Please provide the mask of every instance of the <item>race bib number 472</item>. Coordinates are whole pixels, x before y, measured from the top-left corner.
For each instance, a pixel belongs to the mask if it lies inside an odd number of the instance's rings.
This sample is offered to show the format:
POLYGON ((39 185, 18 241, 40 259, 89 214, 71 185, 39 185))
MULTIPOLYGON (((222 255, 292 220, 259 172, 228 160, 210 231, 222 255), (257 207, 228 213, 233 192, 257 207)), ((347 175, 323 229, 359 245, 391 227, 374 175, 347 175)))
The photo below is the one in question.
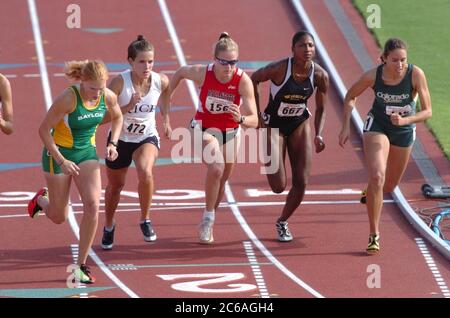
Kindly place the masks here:
POLYGON ((278 116, 283 117, 290 117, 301 116, 305 110, 307 105, 303 103, 299 104, 293 104, 281 102, 280 106, 278 110, 278 116))
POLYGON ((144 120, 140 120, 136 118, 125 118, 123 126, 123 130, 129 135, 141 135, 146 134, 146 132, 147 126, 145 121, 144 120))

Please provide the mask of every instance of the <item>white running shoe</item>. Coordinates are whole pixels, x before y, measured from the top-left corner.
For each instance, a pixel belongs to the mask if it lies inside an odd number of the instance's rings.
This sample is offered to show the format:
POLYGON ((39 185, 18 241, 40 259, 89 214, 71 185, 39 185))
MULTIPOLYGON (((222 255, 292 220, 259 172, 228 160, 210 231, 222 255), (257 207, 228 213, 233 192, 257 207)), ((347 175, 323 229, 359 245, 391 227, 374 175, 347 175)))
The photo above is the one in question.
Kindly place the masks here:
POLYGON ((293 240, 293 237, 288 227, 288 222, 287 222, 280 221, 276 223, 276 228, 279 242, 289 242, 293 240))
POLYGON ((214 222, 208 219, 203 219, 201 223, 199 225, 199 240, 201 244, 211 244, 214 242, 213 233, 213 224, 214 222))

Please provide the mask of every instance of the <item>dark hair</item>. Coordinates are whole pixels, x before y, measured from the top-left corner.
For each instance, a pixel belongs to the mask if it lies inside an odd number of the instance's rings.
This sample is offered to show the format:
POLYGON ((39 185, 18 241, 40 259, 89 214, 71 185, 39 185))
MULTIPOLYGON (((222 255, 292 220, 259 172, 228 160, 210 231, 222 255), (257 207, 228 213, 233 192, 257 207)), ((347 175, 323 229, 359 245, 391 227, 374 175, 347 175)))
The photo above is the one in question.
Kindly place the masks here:
POLYGON ((292 39, 292 47, 296 46, 295 45, 302 37, 307 36, 311 37, 313 41, 315 41, 313 35, 309 32, 305 30, 301 30, 294 34, 293 38, 292 39))
POLYGON ((407 43, 402 40, 398 38, 389 38, 385 43, 383 53, 381 57, 381 59, 384 63, 384 58, 386 58, 389 54, 391 52, 397 49, 403 49, 407 50, 407 43))
POLYGON ((221 51, 225 51, 234 50, 238 51, 238 47, 237 43, 233 40, 231 38, 227 32, 222 32, 219 37, 219 39, 214 46, 214 56, 218 56, 216 55, 221 51))
POLYGON ((154 48, 152 44, 149 42, 147 40, 143 35, 138 35, 136 40, 130 43, 129 47, 128 48, 128 58, 130 58, 133 60, 135 59, 139 51, 153 51, 154 53, 154 48))

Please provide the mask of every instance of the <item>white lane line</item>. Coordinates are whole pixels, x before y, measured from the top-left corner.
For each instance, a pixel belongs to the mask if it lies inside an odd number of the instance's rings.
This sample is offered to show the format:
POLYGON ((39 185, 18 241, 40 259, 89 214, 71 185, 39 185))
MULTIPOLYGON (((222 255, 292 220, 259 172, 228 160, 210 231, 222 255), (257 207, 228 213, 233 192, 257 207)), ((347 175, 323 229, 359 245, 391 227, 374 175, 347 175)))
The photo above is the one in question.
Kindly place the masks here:
MULTIPOLYGON (((302 204, 319 205, 342 204, 360 204, 360 200, 341 200, 337 201, 333 200, 321 200, 317 201, 302 201, 302 204)), ((235 203, 239 206, 255 206, 276 205, 285 204, 285 201, 240 201, 239 203, 235 203)), ((152 207, 160 207, 162 206, 166 207, 187 206, 204 206, 204 203, 196 202, 184 202, 169 203, 171 202, 163 203, 156 203, 152 202, 152 207)), ((0 208, 15 207, 19 208, 28 206, 26 203, 7 203, 5 204, 0 204, 0 208)), ((138 207, 141 205, 135 201, 135 203, 129 202, 119 203, 119 206, 126 207, 138 207)), ((72 203, 71 206, 74 207, 83 207, 82 203, 72 203)), ((224 207, 229 206, 228 202, 222 202, 219 206, 224 207)), ((394 203, 394 200, 384 200, 383 203, 394 203)), ((100 206, 105 206, 105 203, 100 203, 100 206)))
MULTIPOLYGON (((185 55, 182 49, 181 44, 177 35, 176 30, 174 26, 168 9, 165 0, 157 0, 161 11, 175 50, 180 66, 184 66, 188 63, 186 63, 185 55)), ((197 91, 192 81, 186 81, 188 87, 189 93, 196 109, 197 109, 198 101, 197 91)))
POLYGON ((24 74, 23 77, 28 78, 36 78, 40 77, 40 74, 24 74))
MULTIPOLYGON (((145 265, 123 264, 108 264, 108 267, 112 270, 134 270, 150 268, 184 268, 207 267, 225 267, 244 266, 255 265, 255 263, 210 263, 208 264, 165 264, 145 265)), ((256 263, 257 266, 273 266, 273 263, 256 263)))
POLYGON ((270 298, 267 288, 266 284, 262 275, 262 273, 259 265, 257 259, 253 250, 252 243, 248 241, 244 241, 243 243, 245 251, 253 272, 257 285, 258 288, 260 292, 261 298, 270 298))
MULTIPOLYGON (((253 242, 270 261, 273 262, 276 267, 297 284, 315 296, 322 298, 324 297, 290 271, 270 253, 266 247, 259 240, 250 228, 240 212, 238 207, 233 203, 230 207, 235 217, 248 236, 253 242)), ((186 61, 181 46, 179 39, 175 31, 175 29, 165 2, 164 0, 158 0, 159 5, 164 17, 165 22, 170 34, 172 42, 176 50, 177 57, 180 65, 182 66, 186 65, 186 61)), ((197 105, 198 97, 197 93, 192 81, 187 81, 190 95, 194 105, 197 105)), ((236 202, 232 193, 228 182, 225 183, 225 194, 228 202, 232 203, 236 202)))
MULTIPOLYGON (((35 43, 38 59, 40 73, 46 107, 47 111, 48 111, 52 103, 52 97, 50 87, 48 74, 45 61, 45 57, 39 24, 38 14, 36 9, 35 0, 28 0, 28 4, 31 21, 35 43)), ((138 298, 138 296, 115 276, 108 268, 92 249, 88 253, 94 261, 103 272, 120 288, 128 295, 133 298, 138 298)), ((74 233, 79 241, 79 227, 77 223, 71 206, 69 204, 69 222, 74 233)))
POLYGON ((288 269, 274 256, 272 254, 258 238, 252 230, 240 212, 239 208, 236 204, 232 204, 231 202, 236 202, 230 188, 229 183, 225 183, 225 193, 228 201, 230 202, 230 207, 234 215, 243 229, 247 235, 263 254, 283 273, 293 281, 300 286, 313 295, 318 298, 323 298, 325 297, 298 277, 288 269))
MULTIPOLYGON (((356 194, 361 195, 362 190, 344 189, 340 189, 338 190, 307 190, 305 191, 305 195, 351 195, 356 194)), ((289 191, 285 191, 281 193, 273 193, 275 192, 269 190, 247 189, 246 192, 247 196, 251 197, 272 196, 287 195, 289 191)))
POLYGON ((426 244, 423 238, 415 238, 416 243, 424 258, 427 264, 427 265, 432 273, 434 278, 442 293, 445 298, 450 298, 450 293, 448 288, 440 272, 437 268, 437 266, 433 258, 430 253, 426 244))
MULTIPOLYGON (((175 210, 198 209, 203 209, 205 206, 204 202, 199 204, 193 203, 187 203, 185 204, 159 204, 154 207, 152 203, 152 211, 166 211, 175 210)), ((221 203, 219 207, 229 207, 233 204, 239 207, 247 207, 270 206, 284 206, 286 202, 250 202, 228 203, 221 203)), ((355 200, 356 201, 303 201, 302 205, 344 205, 355 204, 359 206, 360 202, 355 200)), ((29 214, 7 214, 5 215, 0 215, 0 219, 5 218, 10 218, 29 217, 29 214)), ((120 209, 120 208, 115 211, 119 213, 132 212, 137 212, 141 211, 140 208, 136 208, 120 209)), ((28 204, 3 204, 5 205, 0 205, 0 207, 21 207, 25 208, 28 204)), ((134 206, 138 207, 140 203, 123 203, 118 206, 134 206)), ((72 204, 71 207, 82 207, 82 204, 72 204)), ((74 214, 81 214, 83 211, 72 210, 74 214)), ((393 204, 394 200, 386 200, 383 202, 393 204)), ((99 210, 99 213, 104 213, 104 210, 99 210)), ((104 204, 100 205, 104 207, 104 204)))
POLYGON ((28 4, 34 38, 35 42, 35 46, 37 54, 38 60, 39 70, 41 75, 41 81, 44 93, 44 98, 47 110, 49 109, 52 103, 51 91, 49 82, 49 78, 46 66, 45 57, 42 41, 40 28, 38 16, 36 7, 35 0, 28 0, 28 4))

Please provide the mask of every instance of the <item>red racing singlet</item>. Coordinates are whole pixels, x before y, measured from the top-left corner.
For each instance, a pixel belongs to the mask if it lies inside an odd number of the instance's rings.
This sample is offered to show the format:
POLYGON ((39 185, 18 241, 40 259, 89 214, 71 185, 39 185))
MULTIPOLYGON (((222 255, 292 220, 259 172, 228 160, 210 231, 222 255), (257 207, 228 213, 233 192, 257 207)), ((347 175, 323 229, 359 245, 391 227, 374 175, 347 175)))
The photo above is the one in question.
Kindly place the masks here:
POLYGON ((241 101, 241 97, 239 93, 239 84, 244 70, 237 68, 231 80, 224 84, 219 82, 214 75, 213 68, 214 64, 209 64, 206 71, 205 79, 200 91, 199 101, 200 103, 195 116, 195 120, 200 121, 202 128, 216 128, 222 131, 229 129, 237 128, 239 124, 235 122, 232 116, 228 111, 228 105, 233 104, 240 105, 241 101))

